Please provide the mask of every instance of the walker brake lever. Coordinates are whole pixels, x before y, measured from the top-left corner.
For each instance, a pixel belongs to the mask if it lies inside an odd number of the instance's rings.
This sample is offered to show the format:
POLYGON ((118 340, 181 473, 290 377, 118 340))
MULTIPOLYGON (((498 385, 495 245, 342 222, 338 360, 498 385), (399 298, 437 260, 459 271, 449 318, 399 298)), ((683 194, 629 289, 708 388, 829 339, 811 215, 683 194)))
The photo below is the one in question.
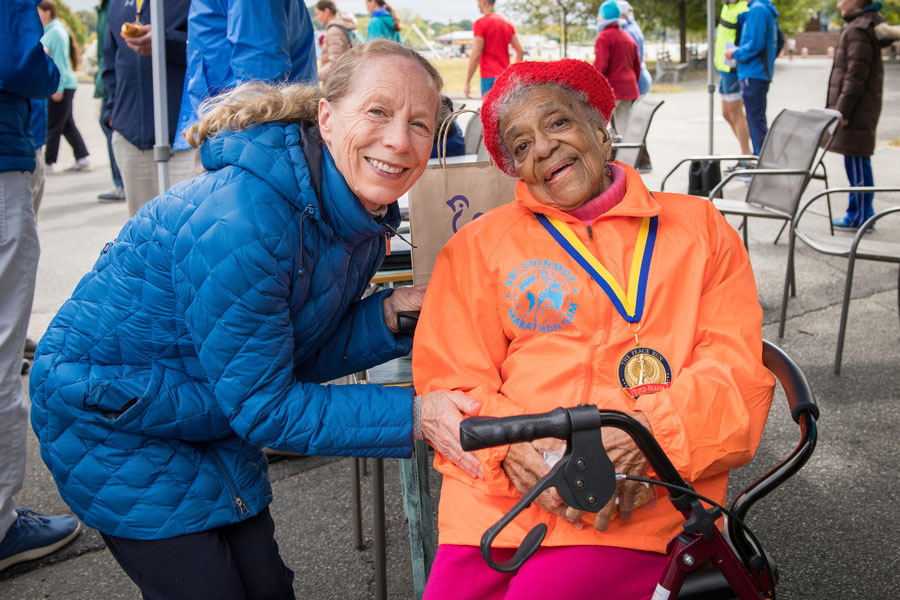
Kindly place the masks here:
POLYGON ((574 408, 567 409, 572 425, 572 433, 563 456, 537 484, 522 497, 519 502, 495 524, 486 531, 481 540, 481 555, 493 569, 502 572, 512 572, 518 569, 539 547, 547 532, 547 525, 541 522, 529 532, 510 561, 494 562, 491 552, 492 541, 508 525, 544 491, 551 487, 556 487, 563 501, 570 507, 595 513, 602 509, 613 495, 616 487, 615 470, 602 443, 601 422, 600 414, 595 406, 582 405, 574 408))

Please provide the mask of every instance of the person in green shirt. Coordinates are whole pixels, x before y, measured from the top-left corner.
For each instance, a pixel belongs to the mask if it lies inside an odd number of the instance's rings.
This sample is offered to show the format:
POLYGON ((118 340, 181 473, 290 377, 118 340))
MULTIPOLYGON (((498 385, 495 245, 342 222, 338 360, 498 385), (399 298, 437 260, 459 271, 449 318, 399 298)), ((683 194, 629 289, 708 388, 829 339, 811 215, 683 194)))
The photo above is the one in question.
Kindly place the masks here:
POLYGON ((58 9, 53 0, 43 0, 36 6, 45 32, 40 41, 49 55, 50 55, 60 72, 60 80, 57 92, 52 95, 48 104, 48 128, 45 154, 46 172, 53 172, 58 156, 60 139, 63 135, 72 148, 76 161, 67 171, 81 171, 89 169, 87 158, 89 154, 82 137, 74 121, 72 107, 74 94, 78 84, 74 72, 79 62, 79 52, 69 29, 58 17, 58 9))

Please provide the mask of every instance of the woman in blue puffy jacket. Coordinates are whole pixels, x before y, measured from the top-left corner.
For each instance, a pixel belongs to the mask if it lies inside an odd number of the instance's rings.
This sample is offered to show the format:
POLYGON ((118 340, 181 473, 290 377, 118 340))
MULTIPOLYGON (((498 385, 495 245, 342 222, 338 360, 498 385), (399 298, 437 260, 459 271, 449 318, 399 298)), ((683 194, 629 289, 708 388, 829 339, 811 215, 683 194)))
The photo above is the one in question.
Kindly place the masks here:
POLYGON ((366 0, 366 8, 370 14, 370 18, 367 30, 367 40, 373 40, 379 38, 383 38, 400 43, 401 39, 399 33, 402 27, 400 21, 395 12, 385 0, 366 0))
POLYGON ((53 320, 37 348, 31 379, 32 421, 45 460, 66 502, 84 522, 100 531, 115 558, 148 598, 293 598, 291 573, 279 556, 268 506, 272 498, 263 446, 309 454, 390 457, 409 457, 414 439, 425 438, 475 476, 481 471, 476 459, 458 447, 458 421, 481 408, 475 400, 458 392, 441 391, 418 398, 411 390, 370 385, 325 386, 321 383, 409 353, 412 338, 397 334, 396 311, 418 309, 425 292, 420 288, 391 289, 359 300, 384 257, 386 241, 400 221, 396 201, 423 173, 432 147, 442 82, 435 69, 413 51, 383 40, 352 49, 342 56, 325 86, 245 84, 215 102, 187 133, 208 172, 174 187, 141 208, 110 243, 53 320))

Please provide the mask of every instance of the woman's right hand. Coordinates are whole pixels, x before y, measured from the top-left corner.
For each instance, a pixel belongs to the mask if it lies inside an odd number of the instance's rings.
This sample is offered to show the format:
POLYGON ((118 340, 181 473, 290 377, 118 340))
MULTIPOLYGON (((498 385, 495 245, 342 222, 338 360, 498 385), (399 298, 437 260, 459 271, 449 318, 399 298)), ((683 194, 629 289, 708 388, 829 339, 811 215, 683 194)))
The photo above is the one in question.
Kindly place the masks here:
POLYGON ((421 396, 420 417, 424 438, 439 452, 474 478, 484 479, 482 467, 473 453, 462 451, 459 438, 460 423, 465 417, 477 415, 481 409, 481 403, 460 391, 439 390, 421 396))

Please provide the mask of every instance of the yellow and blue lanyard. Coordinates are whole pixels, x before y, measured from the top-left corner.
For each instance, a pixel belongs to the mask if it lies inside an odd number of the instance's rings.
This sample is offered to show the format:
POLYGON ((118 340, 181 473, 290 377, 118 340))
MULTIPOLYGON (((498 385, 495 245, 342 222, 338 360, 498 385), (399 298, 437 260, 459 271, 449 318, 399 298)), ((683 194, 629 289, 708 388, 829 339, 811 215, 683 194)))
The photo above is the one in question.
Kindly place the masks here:
POLYGON ((634 250, 628 283, 628 292, 626 293, 612 275, 588 249, 565 223, 551 216, 535 213, 536 218, 555 240, 603 289, 620 315, 629 323, 639 323, 643 312, 648 276, 658 228, 658 216, 643 217, 634 250))

